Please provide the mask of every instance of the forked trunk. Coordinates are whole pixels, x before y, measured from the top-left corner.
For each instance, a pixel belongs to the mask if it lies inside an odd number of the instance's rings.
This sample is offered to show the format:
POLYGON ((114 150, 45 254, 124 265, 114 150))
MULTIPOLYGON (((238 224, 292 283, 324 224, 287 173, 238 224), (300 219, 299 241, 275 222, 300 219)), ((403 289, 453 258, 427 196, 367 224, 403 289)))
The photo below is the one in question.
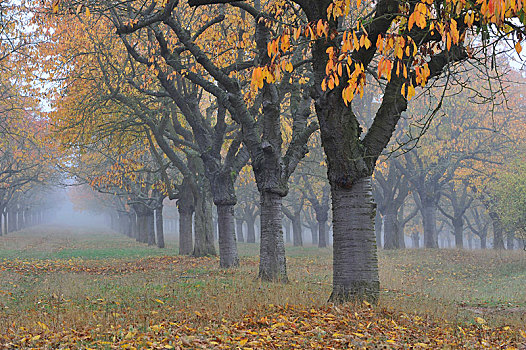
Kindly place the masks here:
POLYGON ((165 248, 164 233, 163 211, 163 207, 162 205, 156 209, 155 212, 156 234, 157 247, 160 248, 165 248))
POLYGON ((389 212, 383 217, 384 223, 384 249, 388 250, 389 249, 396 249, 400 248, 398 239, 399 239, 397 223, 397 217, 396 213, 389 212))
POLYGON ((330 297, 331 302, 345 302, 351 300, 376 302, 379 295, 379 284, 377 250, 375 238, 374 221, 375 205, 373 201, 370 177, 365 177, 355 182, 349 190, 331 185, 333 212, 333 291, 330 297))
POLYGON ((237 241, 242 242, 244 242, 243 225, 243 220, 240 219, 236 219, 236 227, 237 241))
POLYGON ((424 237, 424 244, 425 248, 438 248, 438 238, 436 230, 436 217, 437 207, 434 205, 428 205, 423 208, 423 215, 424 237))
POLYGON ((259 278, 266 281, 276 281, 287 282, 285 250, 283 239, 282 224, 282 198, 279 194, 268 192, 261 192, 261 215, 260 213, 261 226, 260 262, 259 267, 259 278))
POLYGON ((319 236, 318 243, 318 247, 323 248, 327 247, 327 223, 326 221, 322 221, 318 223, 318 230, 319 236))
POLYGON ((179 255, 188 255, 192 254, 193 250, 193 237, 192 220, 192 216, 193 212, 191 208, 183 205, 179 203, 178 211, 179 213, 179 255))
POLYGON ((234 205, 217 205, 218 223, 218 233, 220 260, 220 267, 225 268, 235 267, 239 266, 239 262, 236 239, 234 221, 234 205))

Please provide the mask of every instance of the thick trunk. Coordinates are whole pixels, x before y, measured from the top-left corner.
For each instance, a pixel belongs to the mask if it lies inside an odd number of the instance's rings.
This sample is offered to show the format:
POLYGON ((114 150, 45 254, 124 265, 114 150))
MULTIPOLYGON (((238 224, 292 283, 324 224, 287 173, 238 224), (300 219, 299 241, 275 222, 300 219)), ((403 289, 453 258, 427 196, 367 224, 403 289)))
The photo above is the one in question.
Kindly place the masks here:
POLYGON ((402 204, 398 210, 397 219, 397 236, 398 248, 400 249, 404 249, 406 248, 405 241, 405 224, 402 223, 404 219, 404 205, 402 204))
POLYGON ((350 300, 368 300, 375 303, 379 295, 379 284, 377 250, 375 239, 374 220, 375 205, 373 201, 370 176, 358 180, 348 189, 331 186, 333 209, 333 237, 334 241, 333 248, 333 291, 329 300, 336 302, 344 302, 350 300))
POLYGON ((195 203, 195 213, 194 217, 195 233, 195 240, 194 249, 192 255, 196 257, 211 256, 216 255, 213 236, 213 232, 212 201, 209 193, 206 189, 202 189, 198 195, 194 193, 195 203))
POLYGON ((243 220, 241 219, 236 219, 236 228, 237 240, 240 242, 244 242, 243 225, 243 220))
POLYGON ((220 267, 225 268, 235 267, 239 266, 239 260, 238 256, 234 220, 234 205, 226 204, 228 205, 217 205, 219 243, 220 263, 220 267))
POLYGON ((377 244, 377 248, 381 249, 382 247, 382 228, 383 220, 381 215, 377 209, 375 217, 375 232, 377 244))
POLYGON ((269 281, 276 281, 287 282, 285 250, 283 239, 282 224, 282 198, 279 194, 268 192, 261 192, 261 215, 260 213, 261 226, 260 262, 259 267, 259 277, 264 280, 269 281))
POLYGON ((8 216, 7 211, 5 211, 2 213, 3 219, 3 225, 4 229, 3 231, 5 236, 8 232, 8 216))
POLYGON ((458 249, 463 249, 464 245, 463 244, 463 219, 462 218, 453 220, 454 233, 455 241, 455 247, 458 249))
POLYGON ((437 209, 436 205, 431 204, 424 206, 423 211, 424 240, 424 244, 425 248, 438 248, 438 238, 436 230, 436 215, 437 209))
POLYGON ((493 233, 494 237, 493 242, 493 248, 496 249, 504 249, 503 229, 501 221, 499 215, 496 213, 491 211, 490 210, 489 215, 492 220, 493 228, 493 233))
POLYGON ((157 247, 160 248, 165 248, 164 233, 163 211, 163 207, 162 205, 158 207, 157 208, 155 212, 156 231, 156 235, 157 247))
POLYGON ((316 222, 309 222, 309 227, 311 232, 312 240, 312 244, 314 245, 318 245, 318 234, 319 236, 318 229, 318 223, 316 222))
POLYGON ((291 241, 291 224, 290 220, 286 219, 284 220, 285 234, 285 239, 286 243, 290 243, 291 241))
POLYGON ((147 243, 148 241, 148 219, 147 215, 146 215, 141 212, 137 214, 138 230, 137 241, 141 243, 147 243))
POLYGON ((137 217, 135 213, 133 212, 129 212, 128 214, 130 225, 130 237, 133 238, 137 238, 138 236, 137 217))
POLYGON ((327 223, 326 221, 322 221, 318 223, 318 230, 319 236, 318 243, 318 247, 323 248, 327 247, 327 223))
POLYGON ((193 210, 179 203, 178 209, 179 215, 179 255, 188 255, 192 254, 193 248, 193 241, 192 218, 193 210))
POLYGON ((256 241, 255 224, 255 222, 254 218, 250 217, 249 219, 247 216, 246 220, 247 226, 247 243, 255 243, 256 241))
POLYGON ((9 230, 5 231, 10 233, 16 231, 16 211, 12 209, 9 209, 8 212, 8 229, 9 230))
POLYGON ((514 244, 515 236, 513 232, 509 232, 507 236, 507 249, 510 250, 514 250, 514 244))
POLYGON ((155 234, 155 227, 154 210, 148 209, 147 212, 146 216, 147 222, 147 228, 146 226, 147 232, 147 242, 149 246, 152 246, 156 245, 155 234))
POLYGON ((418 249, 420 246, 420 238, 418 233, 413 233, 411 236, 412 243, 412 247, 416 249, 418 249))
POLYGON ((397 221, 397 217, 396 213, 391 212, 387 212, 383 217, 384 223, 384 249, 399 249, 399 243, 398 238, 399 240, 397 221))
POLYGON ((486 236, 484 236, 480 237, 481 250, 482 249, 487 249, 487 241, 486 236))
POLYGON ((293 241, 293 245, 296 246, 303 246, 302 231, 302 225, 300 215, 295 215, 295 216, 292 221, 293 241))

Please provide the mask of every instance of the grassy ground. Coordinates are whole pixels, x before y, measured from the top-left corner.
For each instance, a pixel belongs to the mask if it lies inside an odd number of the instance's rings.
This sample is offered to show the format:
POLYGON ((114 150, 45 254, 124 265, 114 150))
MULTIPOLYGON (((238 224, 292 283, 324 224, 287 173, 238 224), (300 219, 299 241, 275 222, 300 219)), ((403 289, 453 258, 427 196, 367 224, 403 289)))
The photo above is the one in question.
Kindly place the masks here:
POLYGON ((123 236, 102 232, 54 227, 41 227, 0 237, 0 348, 177 348, 328 348, 384 346, 391 348, 425 347, 436 348, 522 348, 526 338, 526 294, 526 254, 522 252, 467 251, 445 250, 438 251, 418 250, 380 252, 381 301, 375 309, 365 305, 330 306, 326 302, 330 291, 332 258, 330 249, 287 247, 289 285, 260 283, 257 279, 257 245, 240 244, 241 268, 229 271, 218 269, 218 258, 178 257, 175 242, 168 240, 166 250, 147 247, 123 236))

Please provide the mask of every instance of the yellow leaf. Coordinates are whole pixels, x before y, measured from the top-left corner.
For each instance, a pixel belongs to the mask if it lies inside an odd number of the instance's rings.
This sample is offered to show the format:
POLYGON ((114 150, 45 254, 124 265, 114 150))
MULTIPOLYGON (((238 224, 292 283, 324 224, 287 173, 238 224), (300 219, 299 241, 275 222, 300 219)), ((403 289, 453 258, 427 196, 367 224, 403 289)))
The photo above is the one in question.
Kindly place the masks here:
POLYGON ((164 303, 163 301, 159 299, 155 299, 156 302, 161 304, 165 304, 164 303))
POLYGON ((486 319, 485 321, 484 319, 480 317, 476 317, 475 320, 475 321, 480 324, 484 324, 486 323, 486 319))
POLYGON ((239 343, 241 346, 246 344, 248 341, 248 339, 246 338, 244 338, 240 340, 239 343))
POLYGON ((86 16, 88 17, 92 16, 91 15, 90 11, 88 7, 86 7, 86 16))
POLYGON ((517 42, 515 45, 515 49, 518 54, 520 54, 522 50, 522 48, 520 42, 517 42))

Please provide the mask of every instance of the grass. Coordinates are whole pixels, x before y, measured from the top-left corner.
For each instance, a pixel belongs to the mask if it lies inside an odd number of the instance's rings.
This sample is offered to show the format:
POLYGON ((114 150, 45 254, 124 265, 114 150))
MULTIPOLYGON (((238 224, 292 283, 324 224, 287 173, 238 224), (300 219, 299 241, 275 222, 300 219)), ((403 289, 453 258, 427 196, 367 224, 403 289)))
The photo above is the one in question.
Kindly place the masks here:
MULTIPOLYGON (((285 307, 289 304, 306 309, 324 307, 331 291, 332 257, 330 249, 287 247, 287 261, 290 284, 261 283, 257 278, 258 246, 253 244, 239 244, 241 267, 233 270, 220 270, 217 258, 178 257, 176 242, 168 239, 165 250, 145 246, 125 237, 111 233, 54 227, 41 227, 0 237, 0 349, 4 330, 34 333, 44 326, 56 333, 69 329, 112 329, 140 331, 164 322, 185 322, 195 329, 230 320, 240 320, 252 311, 262 318, 273 307, 285 307)), ((406 250, 402 251, 380 251, 379 258, 382 292, 378 310, 416 315, 465 327, 474 326, 476 317, 481 317, 492 327, 523 327, 526 322, 526 253, 520 252, 438 250, 406 250)))

